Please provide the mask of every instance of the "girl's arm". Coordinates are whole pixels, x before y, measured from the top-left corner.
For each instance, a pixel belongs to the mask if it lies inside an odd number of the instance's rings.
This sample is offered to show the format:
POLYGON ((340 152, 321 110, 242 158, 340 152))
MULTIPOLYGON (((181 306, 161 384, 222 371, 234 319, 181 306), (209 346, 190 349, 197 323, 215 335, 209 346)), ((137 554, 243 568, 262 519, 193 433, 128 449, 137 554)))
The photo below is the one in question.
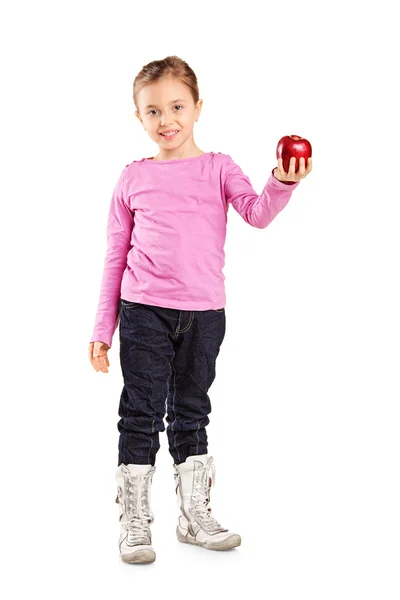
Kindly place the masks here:
POLYGON ((229 159, 225 173, 224 186, 226 201, 231 203, 234 208, 243 218, 248 223, 252 226, 261 229, 267 227, 271 222, 288 203, 292 193, 298 186, 300 182, 296 182, 290 185, 277 179, 274 175, 274 168, 260 195, 254 190, 248 176, 244 174, 241 168, 228 155, 229 159))
POLYGON ((93 333, 90 341, 101 341, 111 347, 113 335, 117 327, 119 318, 119 302, 122 277, 127 263, 127 256, 131 246, 131 238, 134 220, 134 215, 125 201, 125 168, 116 185, 112 196, 107 223, 107 247, 101 284, 100 294, 93 333))

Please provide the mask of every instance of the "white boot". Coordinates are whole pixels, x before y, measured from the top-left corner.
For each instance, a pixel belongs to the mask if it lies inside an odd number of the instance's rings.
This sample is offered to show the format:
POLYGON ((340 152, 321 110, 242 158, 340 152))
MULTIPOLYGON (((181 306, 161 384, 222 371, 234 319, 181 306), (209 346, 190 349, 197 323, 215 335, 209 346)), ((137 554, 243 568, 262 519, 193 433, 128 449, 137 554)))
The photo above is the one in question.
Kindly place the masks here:
POLYGON ((195 455, 187 457, 186 461, 178 465, 173 464, 178 506, 182 513, 179 517, 176 532, 179 541, 197 545, 214 550, 223 550, 232 548, 241 544, 241 536, 230 532, 219 524, 211 515, 212 508, 208 506, 210 499, 210 489, 215 480, 215 467, 213 463, 213 456, 202 455, 195 455))
POLYGON ((121 463, 116 472, 117 487, 118 491, 116 501, 119 505, 120 511, 120 535, 119 542, 120 554, 123 561, 129 563, 145 563, 154 561, 156 555, 151 545, 152 541, 150 526, 154 519, 150 504, 152 478, 155 471, 155 466, 150 465, 130 464, 126 465, 121 463))

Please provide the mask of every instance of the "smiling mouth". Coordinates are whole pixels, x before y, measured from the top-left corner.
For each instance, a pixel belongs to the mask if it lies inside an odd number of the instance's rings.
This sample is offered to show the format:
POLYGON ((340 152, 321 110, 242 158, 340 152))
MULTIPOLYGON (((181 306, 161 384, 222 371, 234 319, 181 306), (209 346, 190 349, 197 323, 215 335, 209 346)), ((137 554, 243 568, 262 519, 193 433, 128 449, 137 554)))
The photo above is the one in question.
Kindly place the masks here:
POLYGON ((161 136, 167 139, 175 137, 179 132, 179 130, 175 130, 172 132, 164 133, 160 133, 161 136))

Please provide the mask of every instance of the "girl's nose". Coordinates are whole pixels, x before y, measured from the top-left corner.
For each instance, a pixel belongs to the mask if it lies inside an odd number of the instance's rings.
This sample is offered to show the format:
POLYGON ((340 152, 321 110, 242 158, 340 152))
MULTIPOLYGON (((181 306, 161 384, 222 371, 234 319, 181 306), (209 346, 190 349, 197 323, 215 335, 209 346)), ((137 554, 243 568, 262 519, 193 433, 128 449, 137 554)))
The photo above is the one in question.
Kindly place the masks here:
POLYGON ((170 125, 172 124, 172 120, 167 116, 161 116, 160 123, 160 124, 164 126, 166 125, 170 125))

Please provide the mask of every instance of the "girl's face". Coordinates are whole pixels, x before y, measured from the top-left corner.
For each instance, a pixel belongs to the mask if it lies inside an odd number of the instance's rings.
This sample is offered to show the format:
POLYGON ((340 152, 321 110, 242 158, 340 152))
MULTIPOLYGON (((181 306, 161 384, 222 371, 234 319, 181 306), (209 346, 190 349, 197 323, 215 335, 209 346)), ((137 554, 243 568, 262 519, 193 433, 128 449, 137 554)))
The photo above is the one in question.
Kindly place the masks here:
POLYGON ((164 150, 176 149, 193 138, 193 127, 201 112, 202 99, 195 104, 189 89, 177 79, 170 76, 159 81, 145 86, 139 93, 137 98, 138 110, 135 114, 141 122, 151 138, 164 150), (168 131, 178 131, 171 138, 165 137, 161 134, 168 131))

